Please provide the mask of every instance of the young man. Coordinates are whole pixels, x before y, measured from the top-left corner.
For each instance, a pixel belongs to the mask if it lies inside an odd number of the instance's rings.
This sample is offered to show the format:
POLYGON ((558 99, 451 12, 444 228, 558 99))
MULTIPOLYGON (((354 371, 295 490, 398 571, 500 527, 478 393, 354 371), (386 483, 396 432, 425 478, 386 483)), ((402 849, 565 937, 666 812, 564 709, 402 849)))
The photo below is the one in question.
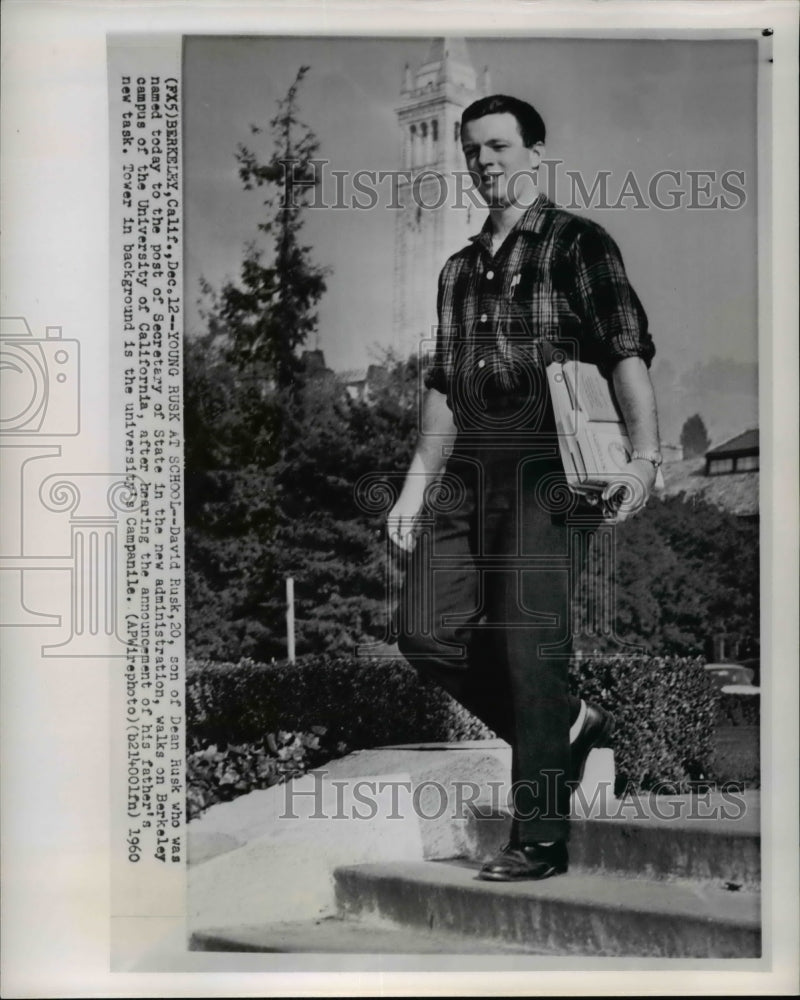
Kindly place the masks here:
POLYGON ((476 101, 462 114, 461 141, 469 172, 490 213, 482 232, 446 262, 439 279, 437 348, 427 377, 420 438, 400 496, 388 518, 389 536, 410 555, 398 618, 399 648, 413 665, 452 694, 512 745, 513 819, 511 841, 478 875, 489 880, 540 879, 566 871, 571 784, 579 780, 590 749, 608 739, 614 722, 609 713, 568 695, 570 573, 576 541, 596 530, 599 514, 582 506, 566 489, 544 375, 543 350, 555 341, 600 366, 612 380, 635 452, 626 472, 639 480, 645 499, 653 485, 660 460, 654 396, 647 369, 655 352, 643 308, 628 282, 617 247, 602 227, 557 208, 538 189, 538 173, 544 150, 545 126, 535 109, 519 99, 498 95, 476 101), (433 510, 433 534, 415 536, 415 527, 425 505, 433 510))

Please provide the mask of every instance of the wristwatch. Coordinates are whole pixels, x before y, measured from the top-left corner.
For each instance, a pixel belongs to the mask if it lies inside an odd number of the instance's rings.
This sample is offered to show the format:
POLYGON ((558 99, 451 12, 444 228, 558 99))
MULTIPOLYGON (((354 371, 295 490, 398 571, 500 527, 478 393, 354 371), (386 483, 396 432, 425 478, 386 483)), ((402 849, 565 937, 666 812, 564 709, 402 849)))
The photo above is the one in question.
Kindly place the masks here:
POLYGON ((631 457, 631 460, 641 460, 650 462, 657 469, 662 465, 663 459, 659 450, 646 450, 648 451, 633 450, 631 457))

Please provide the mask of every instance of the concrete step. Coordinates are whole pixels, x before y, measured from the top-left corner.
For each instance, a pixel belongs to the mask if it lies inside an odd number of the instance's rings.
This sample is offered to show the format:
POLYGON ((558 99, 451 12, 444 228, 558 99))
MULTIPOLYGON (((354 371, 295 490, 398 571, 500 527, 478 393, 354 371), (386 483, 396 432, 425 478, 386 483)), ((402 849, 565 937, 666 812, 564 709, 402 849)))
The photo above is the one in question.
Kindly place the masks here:
MULTIPOLYGON (((696 796, 640 797, 616 802, 603 818, 573 820, 570 829, 570 867, 575 870, 635 876, 647 879, 695 879, 713 882, 723 889, 728 883, 755 891, 759 889, 761 873, 758 798, 746 793, 724 799, 715 792, 700 803, 696 796)), ((511 817, 505 809, 494 809, 485 804, 468 818, 464 856, 473 861, 484 861, 494 855, 509 839, 511 817)))
POLYGON ((484 953, 509 950, 537 954, 748 957, 759 955, 759 797, 757 792, 682 796, 637 795, 615 800, 612 750, 602 749, 591 753, 583 783, 573 799, 569 874, 540 883, 494 884, 475 880, 477 862, 493 854, 508 837, 509 814, 505 809, 510 783, 510 749, 497 741, 482 741, 480 746, 387 748, 350 755, 302 778, 216 806, 194 824, 186 912, 196 948, 208 950, 413 954, 484 953), (363 813, 358 790, 376 805, 372 815, 363 813))
POLYGON ((335 871, 337 902, 341 918, 393 923, 403 926, 513 944, 541 953, 616 956, 745 958, 761 956, 759 894, 746 890, 730 891, 705 883, 671 882, 587 874, 575 871, 539 882, 489 883, 476 879, 478 865, 464 862, 403 862, 348 866, 335 871))
POLYGON ((521 945, 496 939, 483 941, 457 934, 412 927, 376 925, 334 917, 320 919, 204 930, 193 932, 189 950, 219 952, 386 954, 551 954, 521 945))

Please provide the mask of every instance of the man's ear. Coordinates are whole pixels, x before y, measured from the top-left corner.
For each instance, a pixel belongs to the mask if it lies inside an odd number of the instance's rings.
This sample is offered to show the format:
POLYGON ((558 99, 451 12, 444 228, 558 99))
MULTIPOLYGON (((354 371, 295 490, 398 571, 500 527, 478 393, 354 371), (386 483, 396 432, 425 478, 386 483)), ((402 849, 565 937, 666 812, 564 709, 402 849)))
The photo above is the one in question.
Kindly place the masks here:
POLYGON ((538 142, 529 148, 530 161, 531 169, 537 169, 541 161, 544 156, 545 148, 543 142, 538 142))

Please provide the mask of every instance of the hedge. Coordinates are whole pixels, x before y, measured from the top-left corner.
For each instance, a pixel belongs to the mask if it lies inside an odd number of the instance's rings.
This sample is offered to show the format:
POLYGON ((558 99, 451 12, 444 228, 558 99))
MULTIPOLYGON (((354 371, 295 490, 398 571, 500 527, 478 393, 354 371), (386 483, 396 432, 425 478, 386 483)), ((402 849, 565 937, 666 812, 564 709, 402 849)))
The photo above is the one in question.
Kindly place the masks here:
POLYGON ((279 730, 310 731, 313 726, 324 726, 330 743, 343 743, 351 750, 395 743, 467 740, 489 735, 486 727, 439 689, 425 684, 404 660, 386 658, 358 659, 347 656, 324 657, 310 654, 291 664, 284 662, 261 664, 245 658, 237 664, 190 660, 187 672, 188 733, 190 749, 199 749, 211 743, 239 743, 262 739, 265 733, 279 730))
POLYGON ((223 747, 214 744, 187 754, 187 812, 190 820, 197 817, 213 804, 231 800, 248 792, 265 788, 303 774, 309 769, 322 764, 334 755, 322 742, 326 732, 323 727, 314 727, 310 733, 279 732, 266 734, 261 740, 239 744, 228 744, 223 747))
MULTIPOLYGON (((457 741, 490 737, 491 731, 439 689, 420 680, 416 672, 401 659, 306 656, 295 662, 262 664, 246 659, 234 664, 190 660, 187 672, 187 733, 191 816, 216 801, 282 780, 349 751, 394 743, 457 741)), ((658 785, 662 789, 687 790, 695 780, 712 779, 713 738, 720 707, 720 693, 697 658, 626 656, 575 658, 570 666, 570 685, 575 693, 615 713, 617 722, 614 745, 619 788, 646 790, 658 785)))
POLYGON ((705 670, 702 658, 634 656, 588 657, 573 660, 570 670, 571 689, 582 697, 613 712, 617 721, 613 740, 618 789, 644 791, 658 786, 661 791, 688 791, 693 782, 703 779, 713 780, 714 737, 719 710, 720 692, 705 670))

